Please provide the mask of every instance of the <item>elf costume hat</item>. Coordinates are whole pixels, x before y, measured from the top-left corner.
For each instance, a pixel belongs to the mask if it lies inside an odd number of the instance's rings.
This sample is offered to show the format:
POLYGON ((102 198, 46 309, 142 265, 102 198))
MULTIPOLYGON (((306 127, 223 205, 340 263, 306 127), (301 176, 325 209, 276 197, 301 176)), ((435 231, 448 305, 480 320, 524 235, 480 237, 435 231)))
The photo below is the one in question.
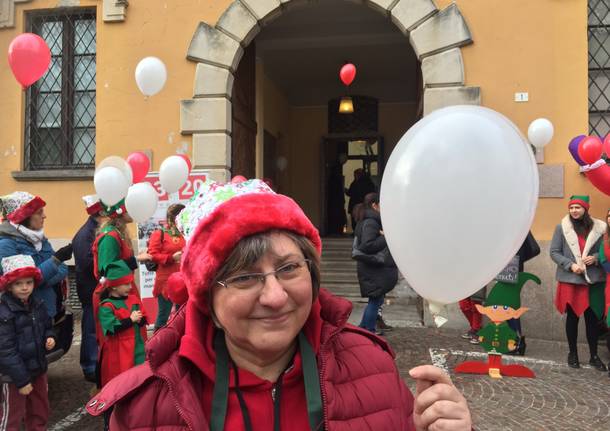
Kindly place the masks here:
POLYGON ((503 282, 497 282, 492 289, 485 301, 485 306, 491 306, 495 305, 502 306, 507 306, 516 310, 521 307, 520 296, 521 289, 526 282, 530 280, 540 285, 541 281, 538 277, 530 273, 520 272, 518 276, 518 280, 516 284, 514 284, 503 282))
POLYGON ((112 219, 115 219, 127 213, 125 202, 124 198, 115 205, 109 206, 100 201, 103 207, 103 211, 106 216, 112 219))
POLYGON ((172 277, 173 286, 169 289, 176 289, 175 283, 180 283, 188 289, 189 301, 194 301, 199 309, 207 313, 207 293, 216 274, 239 241, 248 236, 272 230, 287 230, 309 239, 317 250, 321 253, 321 241, 317 230, 299 207, 292 199, 274 192, 263 181, 257 179, 236 183, 221 184, 211 181, 207 182, 201 187, 176 218, 177 225, 187 241, 183 256, 179 275, 172 277))
POLYGON ((34 278, 35 286, 37 286, 42 280, 42 272, 37 268, 33 259, 30 255, 13 255, 2 259, 0 264, 2 269, 3 274, 0 278, 0 291, 4 291, 10 284, 19 279, 24 278, 34 278))
POLYGON ((590 197, 587 195, 574 195, 570 197, 570 201, 569 202, 568 207, 572 205, 576 204, 581 206, 587 210, 589 210, 590 206, 590 197))
POLYGON ((103 211, 104 208, 98 196, 96 195, 87 195, 82 197, 82 199, 85 204, 86 208, 86 212, 90 215, 96 215, 103 211))
POLYGON ((39 197, 23 191, 17 191, 7 195, 0 197, 2 208, 3 216, 13 223, 20 224, 32 215, 37 211, 45 206, 46 202, 39 197))
POLYGON ((107 267, 104 275, 100 279, 100 283, 103 287, 108 288, 125 284, 131 284, 134 280, 134 272, 128 267, 127 263, 123 260, 119 260, 112 263, 107 267))

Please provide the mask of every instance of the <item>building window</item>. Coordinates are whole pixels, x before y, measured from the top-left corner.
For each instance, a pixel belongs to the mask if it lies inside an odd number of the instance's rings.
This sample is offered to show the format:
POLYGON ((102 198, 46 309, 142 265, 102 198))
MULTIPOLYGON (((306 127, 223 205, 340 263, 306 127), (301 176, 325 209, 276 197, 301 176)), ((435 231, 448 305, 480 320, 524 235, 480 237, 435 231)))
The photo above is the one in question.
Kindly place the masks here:
POLYGON ((28 89, 27 94, 25 138, 25 170, 73 169, 90 168, 95 165, 96 85, 96 20, 95 9, 64 9, 27 14, 29 31, 40 35, 50 47, 52 57, 49 69, 43 77, 28 89))
POLYGON ((589 133, 603 137, 610 132, 610 0, 588 0, 588 58, 589 80, 589 133))

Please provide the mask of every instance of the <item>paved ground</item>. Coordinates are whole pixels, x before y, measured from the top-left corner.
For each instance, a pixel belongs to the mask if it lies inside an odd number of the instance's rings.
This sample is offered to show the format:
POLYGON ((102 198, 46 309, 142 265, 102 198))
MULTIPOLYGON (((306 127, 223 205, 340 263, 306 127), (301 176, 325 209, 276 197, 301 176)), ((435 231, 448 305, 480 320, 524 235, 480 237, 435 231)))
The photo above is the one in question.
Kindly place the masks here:
MULTIPOLYGON (((477 430, 517 430, 521 431, 554 430, 610 430, 610 379, 607 373, 602 373, 587 367, 577 370, 570 369, 565 365, 566 351, 565 343, 529 340, 526 358, 505 359, 506 362, 516 361, 528 366, 536 372, 537 379, 505 378, 496 382, 486 376, 456 375, 451 371, 457 363, 467 359, 485 359, 481 349, 462 340, 456 331, 417 327, 417 322, 393 318, 398 316, 397 309, 403 311, 411 306, 406 302, 395 301, 385 309, 390 320, 406 327, 387 333, 387 337, 397 353, 397 363, 408 385, 414 386, 406 372, 412 367, 421 364, 434 363, 449 370, 455 383, 463 392, 470 403, 477 430)), ((49 429, 53 431, 70 430, 101 430, 101 419, 89 417, 83 413, 82 407, 88 398, 92 385, 84 381, 78 364, 78 346, 74 346, 67 356, 50 366, 49 377, 50 397, 52 413, 49 429)), ((358 321, 364 304, 356 301, 352 321, 358 321)), ((604 361, 610 360, 610 355, 600 344, 600 355, 604 361)), ((583 344, 580 357, 588 360, 587 348, 583 344)))

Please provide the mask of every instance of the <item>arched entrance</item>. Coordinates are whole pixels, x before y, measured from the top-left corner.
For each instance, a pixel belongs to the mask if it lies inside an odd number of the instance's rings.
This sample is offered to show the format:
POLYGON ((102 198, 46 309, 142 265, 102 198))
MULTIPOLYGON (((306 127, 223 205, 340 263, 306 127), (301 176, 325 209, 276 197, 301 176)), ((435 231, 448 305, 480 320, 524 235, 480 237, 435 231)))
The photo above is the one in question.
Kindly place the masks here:
MULTIPOLYGON (((311 3, 314 8, 316 3, 304 0, 236 0, 228 7, 214 27, 201 22, 194 34, 187 52, 187 58, 197 63, 193 98, 181 101, 180 127, 182 134, 193 134, 193 162, 198 167, 208 170, 213 179, 224 181, 230 179, 232 158, 231 144, 234 122, 232 106, 235 75, 246 48, 264 26, 288 10, 311 3)), ((439 11, 432 0, 367 0, 362 3, 387 17, 388 25, 394 25, 407 37, 422 66, 421 71, 424 85, 423 104, 424 115, 440 107, 456 104, 480 104, 480 91, 478 87, 465 86, 464 69, 460 47, 473 42, 467 25, 456 3, 439 11)), ((262 161, 262 154, 256 154, 258 164, 262 161)))

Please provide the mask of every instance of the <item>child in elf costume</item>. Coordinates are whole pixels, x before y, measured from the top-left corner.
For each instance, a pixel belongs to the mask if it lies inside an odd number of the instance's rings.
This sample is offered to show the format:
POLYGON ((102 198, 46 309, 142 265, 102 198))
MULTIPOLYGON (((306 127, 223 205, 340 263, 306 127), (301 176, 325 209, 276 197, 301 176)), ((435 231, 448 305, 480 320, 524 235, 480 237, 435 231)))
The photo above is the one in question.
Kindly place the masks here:
POLYGON ((42 300, 34 298, 32 294, 43 278, 32 257, 28 255, 15 255, 1 259, 3 275, 0 279, 0 290, 4 291, 0 298, 0 373, 11 378, 11 383, 3 383, 0 393, 0 430, 19 430, 23 421, 27 430, 46 430, 49 411, 46 352, 52 350, 55 345, 55 335, 52 328, 52 321, 42 300))
MULTIPOLYGON (((124 200, 113 206, 108 206, 102 203, 108 221, 101 226, 100 231, 92 247, 94 262, 95 277, 99 281, 103 278, 115 280, 117 284, 125 284, 131 287, 129 294, 135 295, 139 299, 139 293, 134 280, 134 272, 138 267, 138 262, 152 259, 150 255, 143 253, 135 257, 126 225, 133 221, 126 210, 124 200)), ((104 340, 99 323, 98 314, 102 292, 107 288, 100 281, 94 292, 92 302, 95 319, 97 323, 96 330, 98 345, 104 340)))
POLYGON ((493 378, 499 378, 503 376, 524 377, 535 377, 534 373, 525 366, 517 365, 503 365, 501 361, 502 355, 514 350, 518 339, 517 333, 509 327, 507 320, 519 318, 527 311, 527 307, 521 307, 520 293, 523 286, 529 279, 541 285, 541 280, 533 274, 521 272, 518 277, 517 285, 503 282, 497 282, 492 289, 487 298, 484 305, 476 304, 477 310, 488 317, 492 321, 478 332, 480 344, 488 351, 488 362, 472 361, 463 362, 456 367, 455 371, 460 373, 487 374, 493 378))

